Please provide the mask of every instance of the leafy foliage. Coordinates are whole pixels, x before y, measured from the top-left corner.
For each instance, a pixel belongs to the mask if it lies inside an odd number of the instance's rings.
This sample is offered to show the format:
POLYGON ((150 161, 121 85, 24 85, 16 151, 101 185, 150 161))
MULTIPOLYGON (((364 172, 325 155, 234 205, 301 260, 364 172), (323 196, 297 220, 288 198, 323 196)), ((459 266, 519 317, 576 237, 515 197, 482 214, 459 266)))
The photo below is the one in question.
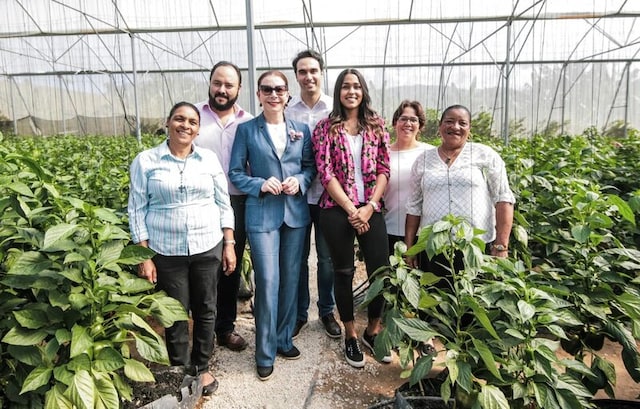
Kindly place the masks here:
MULTIPOLYGON (((131 267, 152 256, 151 250, 130 244, 123 214, 78 198, 77 194, 87 188, 87 181, 93 177, 74 167, 76 180, 39 165, 39 155, 25 156, 2 147, 0 151, 0 208, 2 216, 0 232, 0 403, 15 408, 118 408, 122 399, 131 399, 131 388, 126 380, 145 382, 154 380, 152 374, 139 359, 168 365, 166 348, 162 339, 149 323, 151 319, 165 326, 188 317, 179 302, 154 289, 153 285, 131 273, 131 267)), ((68 155, 81 163, 80 157, 68 151, 68 155)), ((112 193, 122 181, 114 181, 112 193)), ((112 197, 116 203, 121 192, 112 197)), ((96 185, 91 192, 99 191, 96 185)))

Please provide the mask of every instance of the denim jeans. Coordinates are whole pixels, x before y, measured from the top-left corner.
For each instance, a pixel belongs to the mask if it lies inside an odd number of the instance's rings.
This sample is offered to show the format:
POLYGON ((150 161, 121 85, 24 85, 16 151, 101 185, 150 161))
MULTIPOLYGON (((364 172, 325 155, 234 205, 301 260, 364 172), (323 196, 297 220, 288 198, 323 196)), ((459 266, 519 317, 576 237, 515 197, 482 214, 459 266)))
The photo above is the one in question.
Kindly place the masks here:
POLYGON ((272 366, 278 349, 288 351, 293 347, 292 336, 296 321, 297 293, 303 244, 306 227, 291 228, 284 224, 277 230, 266 232, 247 232, 250 245, 255 274, 255 297, 254 311, 256 331, 256 365, 261 366, 272 366))
POLYGON ((235 270, 232 274, 228 276, 221 273, 218 284, 217 315, 215 329, 217 336, 221 337, 235 329, 235 323, 237 316, 237 300, 242 270, 242 261, 245 249, 246 240, 245 223, 245 211, 246 195, 233 195, 230 197, 235 219, 234 237, 236 241, 234 248, 237 261, 235 270))
MULTIPOLYGON (((335 292, 337 308, 342 322, 354 321, 353 292, 352 288, 353 274, 355 270, 354 263, 355 254, 354 245, 354 239, 357 239, 364 258, 367 273, 369 277, 380 267, 388 264, 388 242, 385 222, 381 213, 374 212, 369 220, 370 230, 362 235, 357 235, 355 230, 348 221, 348 215, 342 208, 335 207, 320 210, 320 224, 331 253, 335 275, 335 292)), ((383 317, 384 299, 380 296, 374 299, 368 306, 368 316, 369 320, 383 317)))
POLYGON ((189 334, 188 321, 179 321, 165 330, 165 338, 169 357, 171 365, 189 365, 196 366, 199 372, 206 371, 213 349, 213 338, 216 315, 217 283, 220 272, 221 257, 223 244, 221 240, 213 249, 200 254, 188 256, 164 256, 157 253, 153 258, 157 271, 157 290, 163 290, 170 296, 180 301, 187 312, 191 310, 191 316, 193 320, 193 337, 191 354, 189 354, 189 334))
POLYGON ((328 245, 325 240, 318 222, 319 221, 320 207, 317 205, 309 204, 309 208, 312 222, 307 228, 305 238, 300 271, 300 279, 298 290, 297 320, 302 321, 308 321, 308 311, 310 303, 309 284, 309 264, 308 260, 311 247, 311 232, 313 224, 315 234, 315 239, 317 258, 317 277, 318 299, 317 305, 320 318, 328 314, 333 312, 335 306, 334 291, 334 273, 328 245))

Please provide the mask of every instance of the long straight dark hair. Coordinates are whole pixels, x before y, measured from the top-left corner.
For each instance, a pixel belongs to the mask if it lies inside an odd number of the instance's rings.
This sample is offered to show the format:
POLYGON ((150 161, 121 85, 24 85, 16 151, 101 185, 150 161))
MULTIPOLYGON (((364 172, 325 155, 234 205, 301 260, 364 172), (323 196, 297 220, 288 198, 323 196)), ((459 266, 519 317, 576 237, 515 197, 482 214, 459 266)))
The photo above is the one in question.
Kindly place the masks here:
POLYGON ((363 99, 361 103, 358 107, 358 123, 361 128, 374 132, 378 137, 382 137, 384 130, 382 120, 375 110, 371 109, 371 99, 366 81, 361 73, 356 68, 347 68, 340 73, 335 81, 333 100, 333 109, 329 116, 331 123, 330 134, 334 136, 338 134, 338 127, 341 126, 342 121, 346 120, 346 111, 340 100, 341 89, 346 75, 351 74, 356 76, 362 88, 363 99))

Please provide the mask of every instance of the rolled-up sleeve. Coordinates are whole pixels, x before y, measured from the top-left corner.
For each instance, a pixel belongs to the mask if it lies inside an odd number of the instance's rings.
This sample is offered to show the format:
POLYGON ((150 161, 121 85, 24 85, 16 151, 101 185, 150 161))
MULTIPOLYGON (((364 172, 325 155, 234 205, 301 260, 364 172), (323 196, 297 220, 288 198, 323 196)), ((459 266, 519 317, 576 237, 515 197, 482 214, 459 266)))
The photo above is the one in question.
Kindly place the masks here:
POLYGON ((487 171, 486 179, 491 198, 494 205, 499 202, 505 202, 513 204, 515 203, 515 197, 510 187, 506 170, 506 167, 504 162, 497 152, 491 151, 492 155, 491 156, 490 165, 487 171))

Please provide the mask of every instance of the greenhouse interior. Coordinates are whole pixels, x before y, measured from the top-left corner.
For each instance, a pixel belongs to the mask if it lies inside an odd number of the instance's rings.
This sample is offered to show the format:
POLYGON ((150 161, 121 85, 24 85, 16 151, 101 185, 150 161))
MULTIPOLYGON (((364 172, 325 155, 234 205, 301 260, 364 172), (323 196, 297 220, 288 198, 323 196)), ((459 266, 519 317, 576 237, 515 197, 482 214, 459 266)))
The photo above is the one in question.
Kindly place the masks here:
POLYGON ((578 133, 591 126, 601 130, 640 126, 640 83, 638 61, 640 49, 640 3, 636 0, 494 0, 490 1, 450 0, 445 1, 385 0, 374 1, 250 0, 243 2, 195 0, 155 0, 151 8, 146 0, 4 0, 0 39, 0 112, 3 132, 21 135, 135 135, 157 131, 165 113, 174 102, 205 100, 209 72, 216 61, 227 60, 240 66, 244 78, 239 104, 254 113, 258 108, 255 96, 255 80, 263 70, 279 69, 289 77, 294 95, 296 85, 291 62, 296 52, 308 48, 320 51, 326 62, 324 87, 329 94, 338 73, 347 66, 361 70, 368 81, 374 106, 387 119, 402 99, 414 99, 438 113, 450 104, 465 104, 474 113, 489 112, 494 133, 504 138, 535 135, 553 129, 561 133, 578 133))

